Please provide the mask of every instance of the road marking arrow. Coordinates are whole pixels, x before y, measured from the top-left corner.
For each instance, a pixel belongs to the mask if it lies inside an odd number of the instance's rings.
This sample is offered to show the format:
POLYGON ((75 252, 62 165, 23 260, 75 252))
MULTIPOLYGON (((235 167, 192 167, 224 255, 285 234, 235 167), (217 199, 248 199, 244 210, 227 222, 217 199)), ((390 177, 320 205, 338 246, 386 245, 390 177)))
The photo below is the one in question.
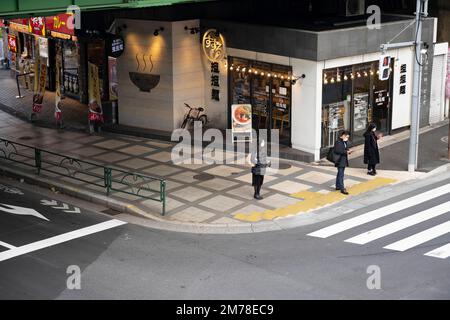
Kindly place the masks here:
POLYGON ((10 205, 5 204, 1 204, 0 209, 0 210, 9 213, 19 215, 30 215, 47 221, 51 221, 45 217, 41 214, 35 210, 30 208, 21 207, 10 205), (1 207, 1 206, 5 206, 3 207, 1 207))
POLYGON ((41 200, 41 204, 47 206, 54 206, 58 205, 58 202, 54 200, 51 201, 47 200, 41 200))
POLYGON ((66 204, 64 203, 63 202, 62 207, 53 207, 54 209, 63 210, 67 210, 71 208, 66 204))
POLYGON ((75 207, 74 206, 74 210, 70 211, 71 210, 66 210, 63 212, 70 213, 81 213, 81 210, 79 208, 75 207))

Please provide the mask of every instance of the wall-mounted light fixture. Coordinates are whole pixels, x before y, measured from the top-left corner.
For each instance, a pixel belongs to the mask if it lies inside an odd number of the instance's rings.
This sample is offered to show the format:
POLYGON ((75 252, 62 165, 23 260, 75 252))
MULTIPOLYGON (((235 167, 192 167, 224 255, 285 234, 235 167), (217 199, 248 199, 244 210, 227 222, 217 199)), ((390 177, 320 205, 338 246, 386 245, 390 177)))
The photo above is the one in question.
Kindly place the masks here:
POLYGON ((194 27, 188 28, 190 27, 186 26, 183 28, 187 31, 190 31, 190 35, 191 34, 193 35, 198 33, 200 32, 200 28, 198 27, 194 27))
POLYGON ((154 36, 158 36, 160 32, 164 31, 164 27, 160 27, 159 29, 155 29, 154 34, 153 32, 154 36))
POLYGON ((306 75, 304 74, 300 75, 302 76, 296 77, 293 76, 291 80, 291 84, 294 85, 296 84, 298 80, 306 78, 306 75))

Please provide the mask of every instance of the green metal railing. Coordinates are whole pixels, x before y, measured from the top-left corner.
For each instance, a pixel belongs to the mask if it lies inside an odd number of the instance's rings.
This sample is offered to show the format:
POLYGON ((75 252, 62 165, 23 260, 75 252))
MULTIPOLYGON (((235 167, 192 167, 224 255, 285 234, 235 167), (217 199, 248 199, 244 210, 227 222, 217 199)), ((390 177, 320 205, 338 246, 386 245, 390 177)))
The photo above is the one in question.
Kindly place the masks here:
POLYGON ((93 162, 87 161, 31 146, 0 138, 0 158, 21 164, 35 169, 38 176, 44 171, 51 176, 76 180, 100 188, 105 189, 107 196, 111 196, 111 192, 127 194, 138 198, 156 201, 162 203, 162 215, 165 215, 166 209, 166 183, 164 179, 157 178, 97 164, 93 162))

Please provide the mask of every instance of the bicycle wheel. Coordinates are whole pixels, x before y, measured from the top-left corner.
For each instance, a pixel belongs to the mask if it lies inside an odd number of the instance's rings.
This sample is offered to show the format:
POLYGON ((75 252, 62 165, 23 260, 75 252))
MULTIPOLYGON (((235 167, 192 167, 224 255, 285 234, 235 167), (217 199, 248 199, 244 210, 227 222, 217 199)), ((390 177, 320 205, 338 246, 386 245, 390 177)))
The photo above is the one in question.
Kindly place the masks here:
POLYGON ((184 119, 182 124, 181 127, 183 129, 185 129, 186 125, 187 125, 188 119, 186 116, 185 119, 184 119))
POLYGON ((199 119, 197 120, 202 122, 202 126, 205 126, 207 124, 208 120, 206 115, 202 115, 198 118, 199 119))

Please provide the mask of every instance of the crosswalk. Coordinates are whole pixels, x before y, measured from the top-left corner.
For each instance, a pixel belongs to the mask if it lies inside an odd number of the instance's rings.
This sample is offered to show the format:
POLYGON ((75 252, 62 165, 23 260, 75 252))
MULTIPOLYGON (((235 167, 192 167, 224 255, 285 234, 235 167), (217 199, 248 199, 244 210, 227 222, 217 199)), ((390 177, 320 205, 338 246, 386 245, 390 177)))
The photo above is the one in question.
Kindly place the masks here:
MULTIPOLYGON (((383 247, 384 249, 403 252, 426 243, 437 238, 450 233, 450 184, 446 184, 396 202, 334 224, 308 234, 308 236, 326 239, 344 233, 352 233, 355 228, 366 228, 367 231, 352 236, 343 242, 360 245, 365 245, 384 238, 388 236, 397 235, 400 231, 407 230, 412 227, 420 227, 422 223, 432 221, 432 219, 440 217, 449 220, 394 242, 383 247), (426 206, 430 206, 421 211, 402 218, 395 218, 400 211, 403 215, 406 211, 416 212, 419 205, 426 206), (388 219, 393 217, 396 220, 374 228, 369 225, 373 224, 377 224, 381 218, 388 219)), ((434 249, 424 254, 425 256, 443 259, 450 257, 450 243, 434 249)))

